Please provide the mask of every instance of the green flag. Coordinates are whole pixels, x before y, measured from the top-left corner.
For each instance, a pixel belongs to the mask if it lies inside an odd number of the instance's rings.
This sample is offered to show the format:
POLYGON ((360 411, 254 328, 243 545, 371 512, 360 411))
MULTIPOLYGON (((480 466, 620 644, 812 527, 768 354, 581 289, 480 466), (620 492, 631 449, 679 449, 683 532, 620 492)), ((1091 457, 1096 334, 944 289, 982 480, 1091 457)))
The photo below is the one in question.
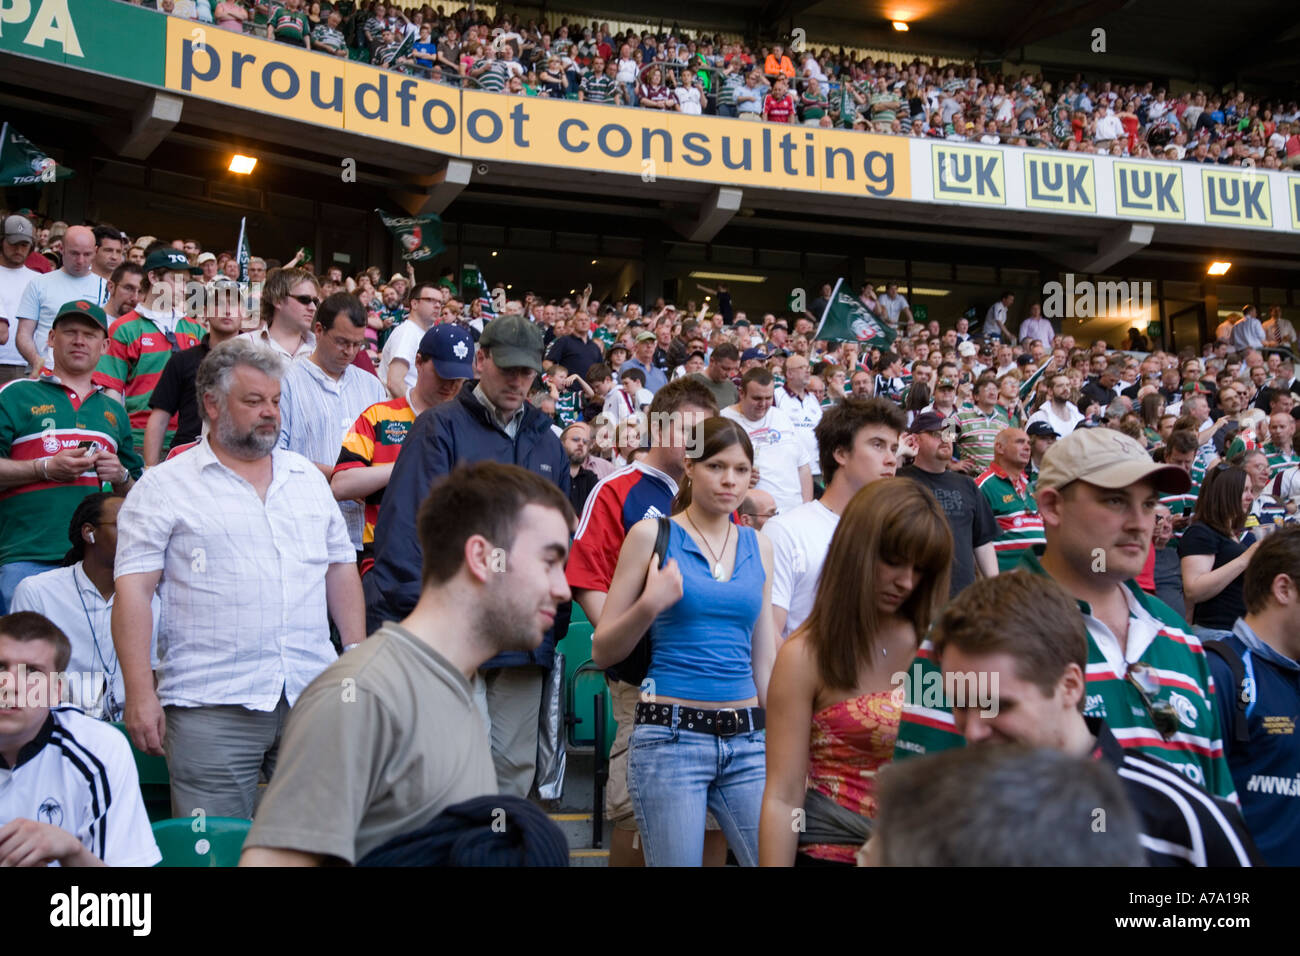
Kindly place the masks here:
POLYGON ((390 216, 381 210, 377 209, 383 223, 403 247, 403 261, 421 261, 434 258, 445 249, 442 237, 442 225, 440 217, 436 213, 410 217, 398 217, 390 216))
POLYGON ((849 292, 842 291, 844 281, 841 277, 836 283, 821 318, 813 339, 828 341, 854 341, 868 348, 889 348, 895 340, 896 333, 870 313, 859 299, 849 292))
POLYGON ((0 186, 40 185, 70 178, 74 174, 73 170, 59 165, 40 148, 5 122, 0 128, 0 186))

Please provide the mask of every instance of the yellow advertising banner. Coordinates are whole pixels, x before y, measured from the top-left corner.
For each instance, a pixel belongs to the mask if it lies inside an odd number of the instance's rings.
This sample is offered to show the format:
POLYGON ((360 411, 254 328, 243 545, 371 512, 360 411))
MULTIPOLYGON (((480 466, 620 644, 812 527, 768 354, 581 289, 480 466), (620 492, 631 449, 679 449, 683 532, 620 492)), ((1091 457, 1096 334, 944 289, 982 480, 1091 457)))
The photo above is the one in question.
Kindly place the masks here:
POLYGON ((1287 193, 1289 198, 1290 228, 1296 231, 1300 231, 1300 176, 1289 176, 1287 180, 1287 193))
POLYGON ((542 164, 640 176, 645 183, 666 178, 748 186, 821 191, 886 198, 911 198, 907 142, 896 138, 670 113, 466 91, 462 97, 463 120, 462 153, 465 157, 542 164))
POLYGON ((970 147, 945 142, 932 147, 932 178, 934 199, 940 200, 1001 205, 1007 204, 1005 152, 997 149, 970 147))
POLYGON ((214 28, 196 31, 192 21, 168 18, 165 84, 172 90, 308 123, 348 130, 449 154, 458 154, 460 142, 458 91, 442 85, 422 81, 387 70, 214 28))
POLYGON ((1250 170, 1239 170, 1202 167, 1202 195, 1204 207, 1204 218, 1207 223, 1256 226, 1266 228, 1272 228, 1271 200, 1268 177, 1250 170))
POLYGON ((1030 208, 1059 211, 1063 210, 1084 213, 1097 213, 1097 200, 1095 166, 1091 159, 1062 153, 1026 152, 1024 156, 1026 205, 1030 208))
POLYGON ((1117 160, 1113 162, 1115 181, 1115 202, 1117 215, 1148 219, 1186 220, 1183 168, 1177 163, 1146 163, 1117 160))

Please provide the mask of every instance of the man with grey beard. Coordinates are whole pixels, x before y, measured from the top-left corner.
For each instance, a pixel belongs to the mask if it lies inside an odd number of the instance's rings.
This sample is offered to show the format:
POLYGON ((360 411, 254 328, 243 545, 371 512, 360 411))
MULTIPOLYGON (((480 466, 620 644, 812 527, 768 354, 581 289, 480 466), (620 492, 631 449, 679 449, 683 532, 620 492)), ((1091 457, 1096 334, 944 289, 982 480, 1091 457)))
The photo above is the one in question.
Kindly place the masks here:
POLYGON ((119 512, 113 635, 125 685, 125 722, 136 747, 152 755, 166 753, 171 777, 173 817, 188 817, 196 807, 210 815, 251 818, 260 777, 272 775, 288 711, 308 684, 336 659, 326 611, 338 630, 345 652, 365 639, 362 589, 345 523, 322 472, 303 456, 278 447, 281 362, 277 354, 241 338, 215 347, 198 367, 195 392, 209 432, 195 447, 148 471, 119 512), (157 651, 161 658, 155 688, 150 641, 153 623, 149 599, 157 589, 163 608, 157 651))

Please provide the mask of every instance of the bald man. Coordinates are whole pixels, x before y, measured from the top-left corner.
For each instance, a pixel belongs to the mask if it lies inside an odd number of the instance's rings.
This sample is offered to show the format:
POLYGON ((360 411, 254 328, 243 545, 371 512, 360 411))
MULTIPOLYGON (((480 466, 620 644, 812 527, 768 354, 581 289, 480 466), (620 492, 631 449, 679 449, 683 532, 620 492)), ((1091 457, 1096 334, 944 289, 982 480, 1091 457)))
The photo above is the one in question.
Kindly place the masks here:
POLYGON ((1027 551, 1037 544, 1045 544, 1043 526, 1025 471, 1031 459, 1032 444, 1027 432, 1018 428, 1005 428, 996 435, 994 442, 994 459, 992 465, 976 479, 976 485, 989 503, 1000 531, 993 542, 1000 574, 1015 568, 1027 551))
POLYGON ((754 488, 749 490, 738 511, 740 523, 760 531, 768 520, 777 514, 777 508, 775 500, 771 494, 764 490, 754 488))
POLYGON ((104 305, 108 296, 107 281, 93 273, 92 268, 96 251, 95 237, 91 227, 73 226, 68 229, 63 239, 62 268, 31 279, 23 293, 17 311, 18 325, 16 343, 19 352, 28 363, 31 377, 37 377, 47 360, 53 358, 46 344, 56 313, 62 305, 75 300, 87 300, 97 305, 104 305))

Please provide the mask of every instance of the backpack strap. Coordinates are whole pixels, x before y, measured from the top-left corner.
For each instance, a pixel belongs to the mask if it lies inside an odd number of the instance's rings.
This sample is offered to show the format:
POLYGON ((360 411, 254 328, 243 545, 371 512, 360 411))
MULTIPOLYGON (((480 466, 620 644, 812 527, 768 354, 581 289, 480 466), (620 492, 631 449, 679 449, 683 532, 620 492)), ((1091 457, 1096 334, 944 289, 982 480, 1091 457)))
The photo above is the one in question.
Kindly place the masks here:
POLYGON ((657 530, 654 548, 654 554, 658 556, 658 567, 661 568, 665 565, 670 535, 670 518, 660 516, 657 520, 657 530))
POLYGON ((1253 701, 1253 687, 1248 686, 1245 665, 1241 657, 1232 646, 1222 640, 1205 640, 1202 645, 1206 650, 1214 653, 1227 663, 1232 677, 1235 690, 1234 704, 1233 740, 1238 743, 1248 743, 1250 739, 1248 724, 1248 707, 1253 701))

